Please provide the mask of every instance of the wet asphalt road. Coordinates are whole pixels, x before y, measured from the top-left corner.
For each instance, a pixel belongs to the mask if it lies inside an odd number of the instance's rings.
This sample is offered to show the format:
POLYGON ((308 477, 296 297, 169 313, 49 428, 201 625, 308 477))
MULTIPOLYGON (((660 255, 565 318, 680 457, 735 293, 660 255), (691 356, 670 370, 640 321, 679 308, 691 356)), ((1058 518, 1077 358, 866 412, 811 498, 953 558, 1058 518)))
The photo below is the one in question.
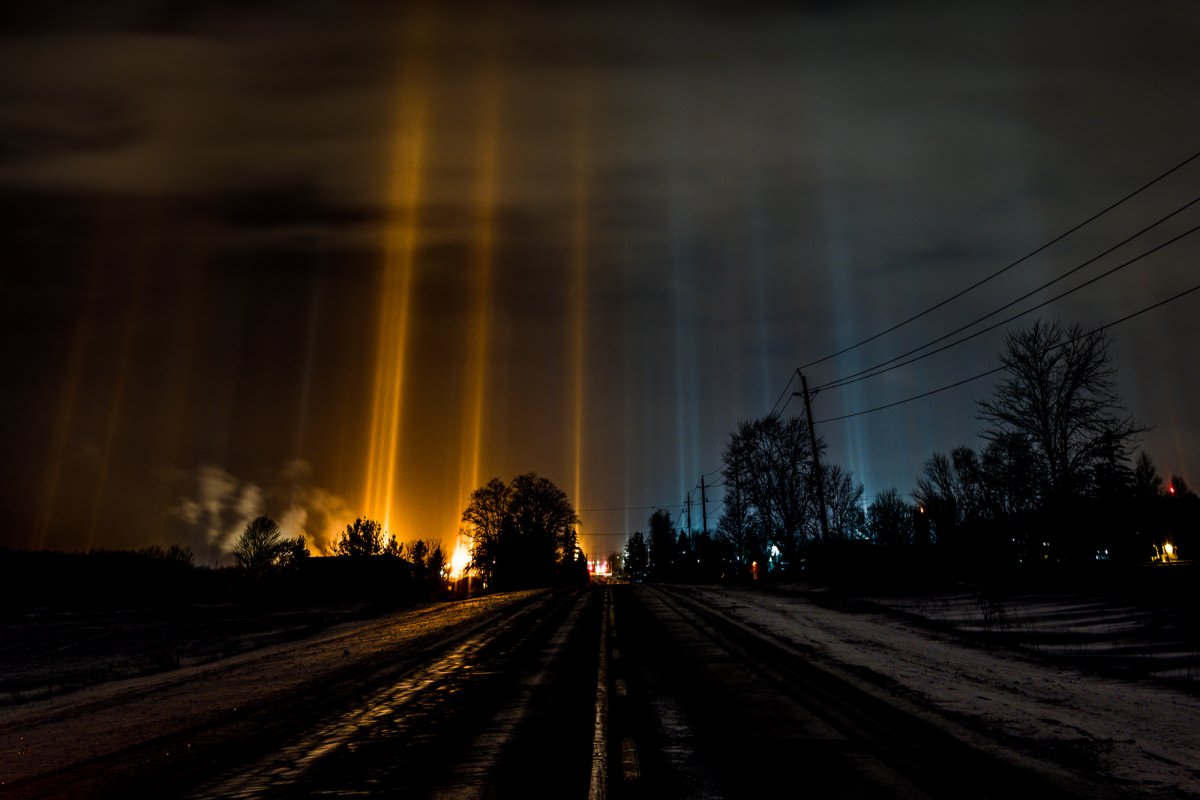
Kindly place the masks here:
POLYGON ((25 796, 191 797, 196 798, 324 797, 640 799, 647 798, 877 797, 918 798, 1105 796, 1103 787, 1028 771, 1005 758, 970 748, 943 729, 822 669, 811 658, 707 607, 682 588, 620 585, 541 594, 484 624, 456 631, 357 676, 345 677, 229 724, 189 733, 186 742, 158 741, 28 788, 25 796), (167 763, 152 759, 150 754, 170 750, 176 753, 167 763))
POLYGON ((365 694, 351 708, 292 738, 283 746, 186 794, 195 798, 346 797, 376 796, 428 798, 586 797, 591 759, 596 637, 602 599, 596 591, 580 590, 543 597, 479 630, 461 642, 408 671, 399 681, 365 694))

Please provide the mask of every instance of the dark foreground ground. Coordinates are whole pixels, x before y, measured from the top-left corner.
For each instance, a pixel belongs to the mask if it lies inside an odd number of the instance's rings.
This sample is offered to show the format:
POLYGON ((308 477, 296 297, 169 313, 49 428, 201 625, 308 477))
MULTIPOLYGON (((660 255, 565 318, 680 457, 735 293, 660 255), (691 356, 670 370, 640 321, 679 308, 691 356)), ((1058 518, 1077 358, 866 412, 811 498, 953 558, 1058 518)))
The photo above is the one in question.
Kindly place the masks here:
POLYGON ((538 592, 398 614, 217 662, 46 700, 0 712, 0 795, 7 797, 245 797, 380 796, 415 798, 627 798, 898 797, 908 798, 1113 797, 1132 792, 1076 765, 1056 763, 1055 753, 1017 752, 980 738, 878 686, 825 668, 814 653, 724 613, 692 591, 660 587, 619 585, 558 592, 538 592))

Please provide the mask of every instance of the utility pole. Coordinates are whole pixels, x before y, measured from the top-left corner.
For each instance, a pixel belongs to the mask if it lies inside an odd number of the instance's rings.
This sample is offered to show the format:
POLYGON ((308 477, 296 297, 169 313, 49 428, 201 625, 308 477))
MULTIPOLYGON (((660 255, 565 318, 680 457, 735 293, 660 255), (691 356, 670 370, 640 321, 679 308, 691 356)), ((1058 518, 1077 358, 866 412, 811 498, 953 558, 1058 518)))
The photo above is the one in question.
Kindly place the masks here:
POLYGON ((685 502, 687 527, 687 532, 690 538, 692 528, 691 509, 693 501, 692 502, 690 491, 687 495, 685 502))
POLYGON ((706 535, 708 531, 707 518, 707 507, 705 479, 703 474, 700 479, 700 485, 702 512, 703 531, 706 535))
POLYGON ((812 453, 814 476, 818 500, 822 539, 822 543, 828 542, 829 537, 828 519, 827 516, 823 480, 811 407, 811 400, 806 377, 797 370, 802 382, 803 397, 812 453))

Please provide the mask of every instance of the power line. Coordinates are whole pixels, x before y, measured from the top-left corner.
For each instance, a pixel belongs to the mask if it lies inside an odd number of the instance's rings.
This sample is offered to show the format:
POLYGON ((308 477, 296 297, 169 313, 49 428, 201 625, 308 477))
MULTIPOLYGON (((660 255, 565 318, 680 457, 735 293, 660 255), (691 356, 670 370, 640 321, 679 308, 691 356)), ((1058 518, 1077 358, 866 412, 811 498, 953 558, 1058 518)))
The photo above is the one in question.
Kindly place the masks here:
POLYGON ((792 392, 785 401, 783 405, 778 411, 775 415, 782 415, 783 411, 786 410, 787 406, 790 404, 791 400, 795 395, 792 392))
MULTIPOLYGON (((903 353, 891 357, 887 361, 882 361, 853 373, 829 381, 816 387, 815 392, 824 389, 836 389, 840 386, 844 386, 868 378, 873 378, 878 374, 891 371, 883 368, 889 365, 932 346, 968 329, 977 325, 986 319, 992 317, 1008 308, 1011 308, 1021 301, 1027 300, 1034 295, 1071 276, 1109 254, 1126 245, 1130 242, 1167 221, 1171 218, 1188 209, 1200 201, 1200 196, 1182 205, 1173 211, 1151 223, 1134 234, 1131 234, 1102 252, 1085 261, 1081 264, 1075 266, 1050 281, 1044 283, 1035 289, 1032 289, 1014 300, 1010 301, 999 307, 959 327, 925 343, 903 353)), ((1106 277, 1128 265, 1133 261, 1127 261, 1124 264, 1106 272, 1101 277, 1106 277)), ((1187 233, 1177 236, 1166 243, 1173 243, 1193 232, 1194 228, 1187 233)), ((1154 248, 1132 260, 1138 260, 1160 248, 1154 248)), ((1071 291, 1077 290, 1099 279, 1094 277, 1093 281, 1083 283, 1071 291)), ((959 339, 959 342, 970 341, 970 337, 959 339)), ((1027 313, 1046 304, 1041 305, 1028 309, 1027 313)), ((978 332, 982 333, 993 329, 989 328, 978 332)), ((905 365, 896 365, 891 368, 898 368, 905 365)), ((941 353, 942 350, 935 350, 934 353, 941 353)), ((1055 300, 1061 297, 1067 295, 1058 295, 1055 300)), ((912 363, 911 360, 904 363, 912 363)))
POLYGON ((1000 366, 965 379, 916 395, 900 400, 845 415, 813 421, 815 425, 840 421, 881 411, 931 396, 966 384, 1001 371, 1006 367, 1000 366))
POLYGON ((800 366, 801 370, 820 364, 850 352, 897 330, 962 297, 1021 264, 1086 226, 1186 166, 1200 156, 1198 151, 1143 185, 1122 197, 1073 227, 964 289, 893 325, 856 343, 800 366))
MULTIPOLYGON (((836 389, 885 374, 917 362, 950 349, 994 330, 1095 283, 1159 251, 1200 230, 1198 225, 1072 288, 984 328, 932 350, 897 363, 891 363, 897 359, 916 353, 947 337, 942 337, 881 364, 820 386, 817 390, 836 389)), ((947 335, 962 331, 993 315, 993 312, 947 335)))
MULTIPOLYGON (((972 382, 1004 370, 1005 366, 999 366, 972 376, 920 394, 896 401, 844 415, 814 421, 814 425, 840 421, 866 415, 916 401, 972 382)), ((1093 329, 1090 333, 1101 332, 1175 301, 1200 290, 1200 283, 1172 296, 1093 329)), ((1063 344, 1078 340, 1077 337, 1063 344)))
POLYGON ((642 510, 652 510, 670 507, 661 505, 648 505, 644 506, 605 507, 594 508, 576 509, 577 513, 612 512, 642 510))
MULTIPOLYGON (((1088 286, 1144 258, 1198 230, 1198 226, 1108 271, 1048 300, 996 324, 928 353, 900 364, 892 364, 972 327, 1066 278, 1121 247, 1200 201, 1198 197, 1096 256, 1026 294, 961 327, 908 352, 856 373, 819 386, 814 392, 826 388, 837 388, 902 367, 968 341, 1088 286)), ((845 348, 803 365, 790 373, 789 378, 768 416, 781 415, 794 395, 790 390, 801 370, 833 359, 893 332, 964 296, 1044 251, 1175 173, 1200 157, 1198 151, 1076 225, 1003 267, 962 290, 892 326, 845 348)), ((812 422, 818 424, 837 421, 880 411, 940 393, 999 372, 1003 367, 997 367, 966 379, 908 398, 850 414, 812 422)), ((1115 321, 1097 330, 1103 330, 1184 296, 1200 289, 1198 286, 1115 321)), ((645 507, 613 510, 647 510, 664 506, 645 507)), ((721 471, 719 467, 703 476, 707 477, 721 471)), ((723 480, 712 487, 727 488, 723 480)))
POLYGON ((774 416, 777 414, 781 414, 791 397, 789 391, 794 381, 798 371, 793 371, 790 375, 788 381, 779 397, 773 405, 771 410, 767 416, 774 416), (779 407, 782 402, 784 407, 779 407))

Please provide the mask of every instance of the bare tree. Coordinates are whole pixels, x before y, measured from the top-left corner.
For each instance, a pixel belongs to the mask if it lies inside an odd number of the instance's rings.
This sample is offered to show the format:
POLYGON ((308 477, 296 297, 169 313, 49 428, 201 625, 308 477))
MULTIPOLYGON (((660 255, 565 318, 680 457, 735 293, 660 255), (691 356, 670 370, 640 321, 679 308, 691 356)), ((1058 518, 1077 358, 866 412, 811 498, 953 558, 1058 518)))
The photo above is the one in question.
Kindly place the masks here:
POLYGON ((235 544, 233 554, 239 565, 254 578, 264 574, 274 566, 284 553, 288 543, 277 523, 266 516, 259 516, 247 523, 235 544))
POLYGON ((1136 462, 1133 479, 1133 489, 1135 498, 1139 500, 1146 500, 1161 497, 1163 492, 1163 481, 1152 460, 1147 453, 1141 452, 1136 462))
POLYGON ((1103 460, 1127 456, 1135 436, 1142 431, 1119 401, 1113 380, 1114 370, 1107 353, 1110 341, 1103 332, 1039 322, 1026 330, 1009 333, 1001 361, 1007 375, 991 399, 980 403, 980 418, 990 424, 983 436, 993 443, 1015 434, 1027 442, 1039 469, 1047 500, 1059 501, 1088 492, 1092 477, 1103 460))
POLYGON ((748 573, 753 562, 763 559, 764 550, 762 524, 756 510, 751 501, 753 476, 747 467, 749 439, 743 435, 746 425, 740 431, 731 435, 723 456, 724 463, 722 474, 726 488, 722 514, 717 525, 717 537, 729 543, 737 571, 741 573, 748 573))
POLYGON ((854 482, 850 472, 837 464, 832 464, 823 470, 825 485, 825 496, 830 519, 830 532, 832 536, 845 540, 857 539, 866 534, 866 522, 862 502, 864 491, 863 484, 854 482))
POLYGON ((892 488, 878 495, 867 509, 867 524, 870 534, 877 544, 888 546, 912 544, 914 537, 913 508, 903 499, 898 490, 892 488))
POLYGON ((786 419, 773 415, 749 422, 743 422, 731 437, 724 455, 726 482, 740 503, 745 503, 746 520, 753 519, 767 544, 777 546, 784 561, 794 561, 799 545, 807 538, 819 535, 818 519, 814 498, 811 464, 812 456, 806 423, 798 416, 786 419))
POLYGON ((984 466, 976 452, 968 446, 959 446, 949 454, 935 453, 925 464, 914 495, 938 542, 949 543, 959 529, 986 518, 989 513, 988 496, 989 488, 984 466))

